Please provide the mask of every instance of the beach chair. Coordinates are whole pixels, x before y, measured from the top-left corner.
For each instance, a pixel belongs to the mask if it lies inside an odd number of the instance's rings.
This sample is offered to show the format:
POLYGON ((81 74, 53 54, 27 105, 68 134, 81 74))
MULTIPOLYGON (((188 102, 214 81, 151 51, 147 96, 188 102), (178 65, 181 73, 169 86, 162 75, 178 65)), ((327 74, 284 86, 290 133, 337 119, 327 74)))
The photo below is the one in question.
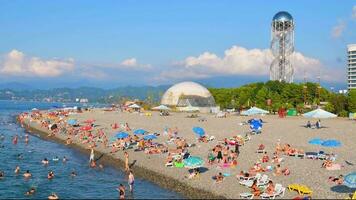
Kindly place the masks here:
POLYGON ((346 199, 349 199, 356 200, 356 191, 352 194, 350 194, 350 196, 346 199))
POLYGON ((285 192, 285 188, 280 184, 276 184, 275 186, 274 193, 270 195, 266 193, 262 193, 260 197, 263 199, 275 199, 277 197, 281 197, 281 198, 283 197, 285 192))
POLYGON ((325 160, 327 156, 326 155, 324 151, 319 151, 318 155, 317 153, 317 158, 321 160, 325 160))
POLYGON ((240 181, 239 180, 239 184, 240 184, 247 187, 251 187, 253 183, 254 180, 260 181, 258 180, 260 179, 262 175, 259 173, 258 173, 253 177, 247 177, 240 181))
POLYGON ((268 175, 265 174, 258 180, 257 185, 259 187, 261 187, 267 185, 269 181, 268 175))
POLYGON ((254 198, 254 194, 247 192, 243 193, 240 193, 240 197, 243 199, 253 199, 254 198))

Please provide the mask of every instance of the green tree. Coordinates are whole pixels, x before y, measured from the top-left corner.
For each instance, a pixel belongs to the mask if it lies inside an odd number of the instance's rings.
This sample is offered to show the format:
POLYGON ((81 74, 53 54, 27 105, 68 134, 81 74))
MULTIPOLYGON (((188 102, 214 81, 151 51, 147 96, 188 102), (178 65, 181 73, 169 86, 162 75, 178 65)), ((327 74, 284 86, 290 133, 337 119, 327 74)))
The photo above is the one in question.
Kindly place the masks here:
POLYGON ((348 96, 348 106, 349 112, 351 112, 355 113, 356 111, 356 89, 353 89, 349 91, 348 96))

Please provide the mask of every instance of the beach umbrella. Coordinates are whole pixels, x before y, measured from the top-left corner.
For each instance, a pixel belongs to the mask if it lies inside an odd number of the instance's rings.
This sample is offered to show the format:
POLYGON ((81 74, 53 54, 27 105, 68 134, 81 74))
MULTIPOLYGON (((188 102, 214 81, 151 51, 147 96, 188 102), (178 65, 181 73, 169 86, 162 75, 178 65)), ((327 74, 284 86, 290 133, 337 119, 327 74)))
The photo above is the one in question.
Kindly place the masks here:
POLYGON ((76 119, 70 119, 66 121, 68 122, 67 123, 70 125, 76 125, 78 123, 76 119))
POLYGON ((161 106, 153 107, 152 110, 168 110, 166 111, 171 110, 170 108, 164 105, 159 105, 161 106))
POLYGON ((201 167, 204 165, 204 160, 202 158, 194 156, 192 156, 188 157, 189 158, 183 160, 184 165, 186 168, 193 169, 201 167))
POLYGON ((128 133, 124 132, 119 132, 114 136, 119 139, 127 138, 129 135, 128 133))
POLYGON ((201 136, 205 135, 205 132, 203 128, 199 127, 193 127, 193 129, 192 129, 194 133, 200 136, 201 138, 201 136))
POLYGON ((324 141, 321 145, 327 147, 337 147, 341 146, 341 142, 337 140, 328 140, 324 141))
POLYGON ((345 176, 344 181, 344 183, 343 184, 350 188, 356 188, 356 172, 353 172, 345 176))
POLYGON ((311 144, 316 145, 321 145, 324 141, 322 139, 318 138, 315 138, 311 140, 307 143, 311 144))
POLYGON ((136 108, 134 109, 142 108, 140 106, 136 104, 133 104, 127 107, 132 108, 136 108))
POLYGON ((241 115, 246 115, 248 116, 253 115, 266 114, 270 113, 268 111, 255 107, 253 107, 245 111, 243 111, 242 110, 241 115))
POLYGON ((143 129, 138 129, 134 131, 134 134, 137 135, 143 135, 148 132, 149 131, 147 131, 143 129))
POLYGON ((80 130, 85 131, 89 131, 93 128, 90 126, 82 126, 80 129, 80 130))
POLYGON ((190 105, 189 106, 181 108, 180 110, 182 111, 189 112, 196 112, 201 110, 197 107, 194 107, 190 105))
POLYGON ((326 111, 322 109, 319 108, 317 109, 303 114, 304 117, 309 118, 333 118, 338 116, 334 114, 326 111))
POLYGON ((150 134, 143 137, 144 140, 148 140, 157 139, 157 136, 153 134, 150 134))
POLYGON ((254 130, 258 130, 262 129, 262 125, 261 121, 256 119, 252 119, 251 121, 250 119, 249 125, 250 123, 250 128, 254 130))

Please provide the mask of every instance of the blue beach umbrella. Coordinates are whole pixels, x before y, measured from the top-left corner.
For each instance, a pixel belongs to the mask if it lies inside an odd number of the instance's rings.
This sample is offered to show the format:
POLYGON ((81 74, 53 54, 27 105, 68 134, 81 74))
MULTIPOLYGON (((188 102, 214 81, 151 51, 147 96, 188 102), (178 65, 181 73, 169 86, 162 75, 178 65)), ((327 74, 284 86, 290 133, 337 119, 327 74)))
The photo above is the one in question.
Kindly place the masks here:
POLYGON ((258 130, 262 129, 262 124, 260 120, 258 120, 254 119, 250 121, 250 128, 254 130, 258 130))
POLYGON ((134 134, 137 135, 143 135, 148 132, 149 131, 147 131, 143 129, 138 129, 134 131, 134 134))
POLYGON ((307 143, 311 144, 316 145, 321 145, 324 141, 322 139, 318 138, 315 138, 311 140, 307 143))
POLYGON ((195 133, 200 136, 200 137, 205 135, 205 132, 203 128, 199 127, 193 127, 193 129, 192 129, 194 133, 195 133))
POLYGON ((147 135, 143 137, 145 139, 143 140, 148 140, 157 139, 157 136, 152 134, 148 134, 150 135, 147 135))
POLYGON ((119 139, 127 138, 129 135, 128 133, 124 132, 119 132, 114 136, 119 139))
POLYGON ((351 173, 345 176, 344 181, 344 183, 343 184, 350 188, 356 188, 356 172, 352 172, 354 173, 351 173))
POLYGON ((324 141, 321 145, 327 147, 339 147, 341 146, 341 142, 337 140, 328 140, 324 141))
POLYGON ((202 158, 194 156, 190 156, 189 158, 183 160, 184 166, 187 168, 193 169, 201 167, 204 165, 204 160, 202 158))
POLYGON ((66 121, 68 122, 67 123, 70 125, 74 125, 78 124, 77 120, 75 119, 70 119, 66 121))

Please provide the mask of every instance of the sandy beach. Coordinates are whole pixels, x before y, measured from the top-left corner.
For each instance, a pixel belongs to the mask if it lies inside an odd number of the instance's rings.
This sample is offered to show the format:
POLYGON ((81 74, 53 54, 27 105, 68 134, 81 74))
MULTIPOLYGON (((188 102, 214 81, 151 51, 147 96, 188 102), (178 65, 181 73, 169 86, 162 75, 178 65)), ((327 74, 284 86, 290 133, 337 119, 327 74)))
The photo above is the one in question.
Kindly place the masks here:
MULTIPOLYGON (((164 162, 168 154, 157 154, 153 155, 142 152, 136 152, 131 149, 127 150, 130 157, 130 162, 135 161, 133 170, 140 169, 137 175, 182 193, 186 196, 196 198, 201 197, 206 198, 213 195, 213 197, 240 198, 240 193, 250 192, 250 188, 240 185, 235 176, 242 170, 249 170, 263 155, 255 152, 260 144, 264 144, 269 155, 271 158, 278 140, 283 144, 288 143, 294 148, 317 152, 321 150, 336 154, 337 158, 335 162, 344 166, 339 170, 331 171, 321 168, 323 161, 319 160, 303 159, 284 155, 285 161, 281 163, 282 168, 287 166, 291 173, 287 176, 273 176, 272 172, 264 172, 276 183, 280 183, 285 187, 292 183, 304 184, 313 190, 312 198, 344 198, 349 194, 333 191, 336 185, 328 181, 328 177, 348 174, 356 170, 356 122, 344 118, 326 119, 321 121, 324 128, 318 129, 308 129, 304 127, 308 119, 299 116, 295 117, 280 118, 274 115, 260 116, 264 122, 262 134, 252 135, 250 140, 240 147, 240 153, 237 166, 225 168, 216 164, 210 165, 206 162, 205 166, 208 170, 201 173, 199 177, 191 180, 184 177, 188 175, 188 170, 184 168, 166 167, 164 162), (308 144, 309 140, 314 138, 329 139, 337 139, 342 143, 342 147, 330 148, 308 144), (226 177, 222 183, 217 183, 211 178, 219 172, 231 174, 231 176, 226 177), (190 193, 183 189, 185 185, 192 189, 190 193), (144 173, 152 173, 157 175, 149 176, 144 173), (349 166, 345 161, 355 164, 349 166), (166 181, 172 183, 162 183, 162 179, 166 181), (201 191, 194 195, 194 190, 201 191), (160 179, 158 175, 163 175, 160 179)), ((245 135, 249 130, 248 125, 239 125, 252 117, 232 116, 225 118, 217 118, 213 115, 207 114, 198 114, 208 120, 200 123, 197 118, 187 118, 187 113, 173 113, 169 116, 161 117, 158 112, 151 112, 153 116, 146 116, 136 113, 127 113, 113 111, 109 112, 99 109, 76 114, 69 116, 81 122, 90 119, 95 119, 95 129, 102 128, 109 138, 113 137, 119 130, 113 130, 110 125, 114 123, 128 123, 132 130, 141 128, 153 133, 161 133, 155 142, 166 143, 167 137, 163 133, 165 127, 178 128, 178 136, 185 138, 188 143, 197 145, 188 149, 191 155, 207 159, 208 153, 220 140, 238 135, 245 135), (199 126, 205 129, 206 133, 211 136, 215 136, 216 139, 208 143, 197 142, 197 138, 191 129, 195 126, 199 126)), ((122 160, 124 160, 123 151, 110 155, 110 148, 104 148, 100 145, 95 150, 97 155, 104 153, 118 160, 117 165, 123 167, 122 160)), ((48 129, 42 128, 39 123, 26 121, 24 122, 30 125, 33 131, 48 132, 48 129)), ((286 190, 284 198, 293 198, 298 196, 298 192, 286 190)), ((65 140, 67 136, 61 135, 56 135, 56 140, 65 140)), ((87 149, 87 145, 78 144, 77 145, 87 149)), ((262 166, 275 165, 269 162, 262 166)), ((112 164, 116 166, 115 159, 112 164)), ((313 124, 317 120, 311 120, 313 124)))

